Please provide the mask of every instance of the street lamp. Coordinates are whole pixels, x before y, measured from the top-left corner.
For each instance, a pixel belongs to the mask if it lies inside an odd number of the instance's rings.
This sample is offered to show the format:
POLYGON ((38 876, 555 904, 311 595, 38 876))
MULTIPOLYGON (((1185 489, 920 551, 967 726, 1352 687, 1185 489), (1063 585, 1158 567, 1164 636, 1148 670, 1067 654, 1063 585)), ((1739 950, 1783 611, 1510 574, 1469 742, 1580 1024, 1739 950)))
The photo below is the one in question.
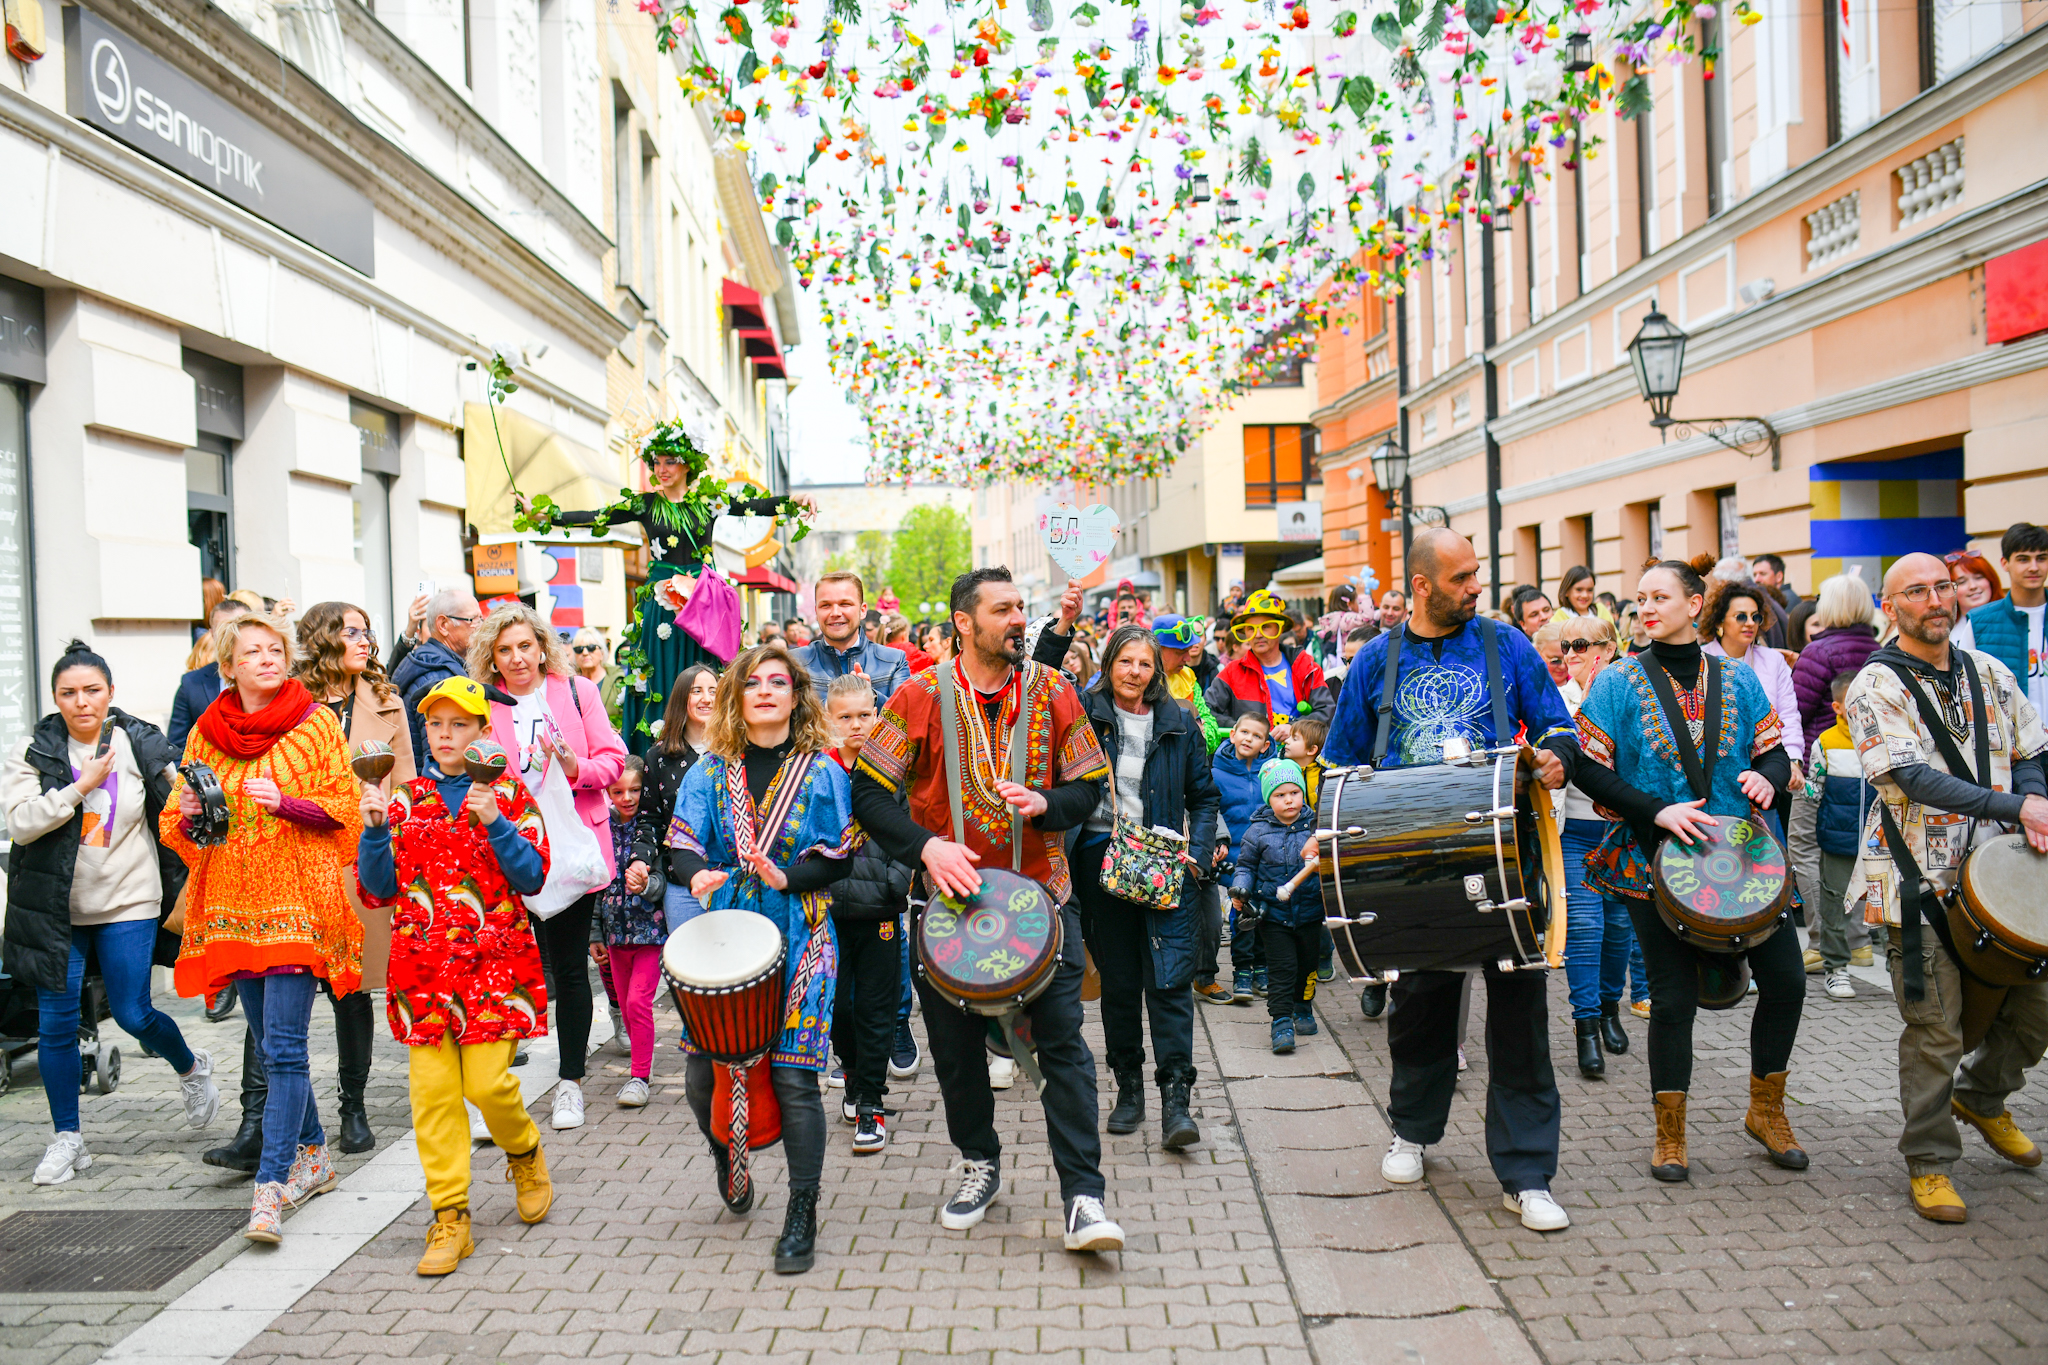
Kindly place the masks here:
MULTIPOLYGON (((1375 481, 1387 497, 1391 514, 1382 525, 1382 530, 1391 531, 1400 528, 1403 512, 1403 494, 1407 484, 1411 455, 1399 442, 1395 434, 1391 432, 1369 458, 1375 481)), ((1427 526, 1448 525, 1448 515, 1444 508, 1411 506, 1405 509, 1406 516, 1417 524, 1427 526)))
POLYGON ((1226 193, 1220 204, 1218 215, 1220 222, 1227 225, 1236 224, 1240 219, 1241 210, 1238 200, 1226 193))
POLYGON ((1651 424, 1667 441, 1670 429, 1677 426, 1682 439, 1698 433, 1733 451, 1753 458, 1768 451, 1773 472, 1782 468, 1779 432, 1762 416, 1689 418, 1674 418, 1670 412, 1681 383, 1685 350, 1689 337, 1658 309, 1654 300, 1650 311, 1627 348, 1640 393, 1652 410, 1651 424))
POLYGON ((1566 71, 1576 74, 1581 74, 1591 69, 1593 62, 1591 52, 1591 36, 1589 32, 1575 31, 1567 35, 1567 54, 1566 71))
POLYGON ((1209 178, 1206 173, 1195 173, 1192 178, 1192 201, 1196 204, 1205 204, 1211 201, 1209 178))

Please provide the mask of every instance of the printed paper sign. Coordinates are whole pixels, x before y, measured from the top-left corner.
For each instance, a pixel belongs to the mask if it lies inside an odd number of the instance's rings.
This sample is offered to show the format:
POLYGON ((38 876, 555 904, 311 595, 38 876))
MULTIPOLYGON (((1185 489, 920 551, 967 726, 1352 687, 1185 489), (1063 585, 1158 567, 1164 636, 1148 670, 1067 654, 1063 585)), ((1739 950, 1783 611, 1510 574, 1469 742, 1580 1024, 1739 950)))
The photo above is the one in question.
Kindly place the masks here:
POLYGON ((1111 507, 1096 503, 1083 510, 1064 503, 1040 515, 1041 533, 1051 558, 1072 578, 1085 578, 1107 562, 1112 553, 1116 536, 1120 529, 1120 519, 1111 507))

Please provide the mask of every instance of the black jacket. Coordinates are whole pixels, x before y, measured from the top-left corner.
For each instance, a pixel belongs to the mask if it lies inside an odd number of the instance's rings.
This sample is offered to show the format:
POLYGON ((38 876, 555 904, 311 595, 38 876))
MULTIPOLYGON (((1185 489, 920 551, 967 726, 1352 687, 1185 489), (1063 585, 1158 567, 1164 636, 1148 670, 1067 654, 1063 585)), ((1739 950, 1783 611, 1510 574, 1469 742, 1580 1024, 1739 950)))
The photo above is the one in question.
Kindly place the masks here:
POLYGON ((665 848, 668 831, 676 811, 677 799, 686 774, 702 754, 688 747, 684 750, 681 754, 669 754, 657 744, 649 748, 645 756, 642 801, 636 821, 635 842, 650 842, 657 848, 665 848))
MULTIPOLYGON (((60 991, 66 985, 71 948, 70 906, 72 882, 83 825, 82 806, 62 828, 31 842, 14 841, 8 856, 7 914, 0 949, 8 975, 38 989, 60 991)), ((173 787, 168 770, 177 760, 164 734, 152 725, 113 707, 108 718, 125 730, 145 782, 144 817, 148 836, 155 842, 159 819, 173 787)), ((68 753, 68 734, 62 716, 52 713, 39 721, 26 752, 27 761, 38 772, 43 792, 61 789, 74 781, 68 753)), ((169 912, 184 885, 188 870, 176 854, 157 840, 157 854, 163 890, 159 919, 169 912)), ((161 966, 175 962, 178 939, 160 930, 154 957, 161 966)))
MULTIPOLYGON (((854 855, 847 875, 833 886, 831 912, 834 922, 876 922, 892 920, 907 911, 909 893, 915 869, 911 865, 890 858, 876 839, 868 838, 863 840, 854 855)), ((899 789, 893 796, 908 818, 907 790, 899 789)))
POLYGON ((419 703, 434 686, 448 678, 467 676, 465 664, 450 648, 436 639, 430 639, 409 652, 390 675, 392 684, 404 698, 407 722, 411 730, 413 750, 417 762, 424 766, 430 753, 424 731, 424 720, 418 711, 419 703))
MULTIPOLYGON (((1216 838, 1219 798, 1210 772, 1210 757, 1197 718, 1171 701, 1152 707, 1153 722, 1142 779, 1142 811, 1144 824, 1188 833, 1190 854, 1205 864, 1216 838)), ((1192 870, 1185 879, 1178 905, 1166 910, 1146 909, 1147 929, 1154 961, 1155 978, 1163 988, 1175 988, 1192 980, 1202 899, 1192 870)), ((1081 695, 1088 719, 1111 766, 1113 783, 1122 738, 1113 700, 1106 692, 1091 690, 1081 695)), ((1068 833, 1069 854, 1090 834, 1079 826, 1068 833)))
POLYGON ((182 674, 166 730, 168 742, 175 758, 181 759, 188 735, 200 716, 213 702, 223 689, 224 684, 217 665, 209 664, 182 674))

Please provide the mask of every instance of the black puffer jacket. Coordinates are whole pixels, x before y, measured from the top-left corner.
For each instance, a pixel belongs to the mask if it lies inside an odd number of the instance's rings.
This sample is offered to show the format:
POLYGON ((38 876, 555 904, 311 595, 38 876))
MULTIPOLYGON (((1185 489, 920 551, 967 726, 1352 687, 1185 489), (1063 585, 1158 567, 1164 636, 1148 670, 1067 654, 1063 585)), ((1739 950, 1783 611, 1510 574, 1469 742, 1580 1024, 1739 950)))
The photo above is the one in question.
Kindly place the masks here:
MULTIPOLYGON (((878 841, 868 838, 863 840, 853 857, 848 873, 832 887, 831 917, 837 922, 876 922, 895 919, 906 911, 914 870, 910 865, 889 858, 878 841)), ((895 799, 907 809, 907 797, 900 789, 895 799)))
MULTIPOLYGON (((0 941, 0 960, 13 978, 41 990, 62 991, 67 979, 71 949, 70 894, 83 825, 82 806, 62 828, 31 842, 13 842, 8 857, 7 917, 0 941)), ((159 818, 173 786, 168 770, 178 760, 160 729, 113 707, 108 717, 127 734, 138 767, 145 777, 144 832, 155 842, 159 818)), ((68 733, 62 716, 52 712, 37 724, 25 757, 38 774, 44 793, 60 789, 75 781, 68 756, 68 733)), ((184 885, 188 871, 177 855, 158 841, 156 849, 163 889, 159 920, 169 913, 184 885)), ((178 940, 160 929, 153 959, 160 965, 175 963, 178 940)))
POLYGON ((664 847, 669 828, 676 811, 677 798, 689 769, 702 754, 686 745, 683 753, 669 754, 658 745, 650 748, 645 755, 642 802, 636 821, 635 841, 651 843, 656 848, 664 847))

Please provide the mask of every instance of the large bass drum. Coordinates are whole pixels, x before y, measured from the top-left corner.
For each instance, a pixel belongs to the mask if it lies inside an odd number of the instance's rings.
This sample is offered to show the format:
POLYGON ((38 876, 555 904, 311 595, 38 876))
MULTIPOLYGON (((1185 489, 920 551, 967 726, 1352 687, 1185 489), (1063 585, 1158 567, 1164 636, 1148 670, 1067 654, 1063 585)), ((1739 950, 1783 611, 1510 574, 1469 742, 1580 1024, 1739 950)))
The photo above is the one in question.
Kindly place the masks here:
POLYGON ((1493 964, 1507 970, 1562 966, 1566 916, 1564 866, 1552 797, 1536 779, 1536 750, 1521 745, 1426 767, 1331 769, 1323 781, 1318 813, 1324 912, 1341 962, 1354 981, 1383 979, 1394 973, 1438 969, 1467 969, 1493 964))

